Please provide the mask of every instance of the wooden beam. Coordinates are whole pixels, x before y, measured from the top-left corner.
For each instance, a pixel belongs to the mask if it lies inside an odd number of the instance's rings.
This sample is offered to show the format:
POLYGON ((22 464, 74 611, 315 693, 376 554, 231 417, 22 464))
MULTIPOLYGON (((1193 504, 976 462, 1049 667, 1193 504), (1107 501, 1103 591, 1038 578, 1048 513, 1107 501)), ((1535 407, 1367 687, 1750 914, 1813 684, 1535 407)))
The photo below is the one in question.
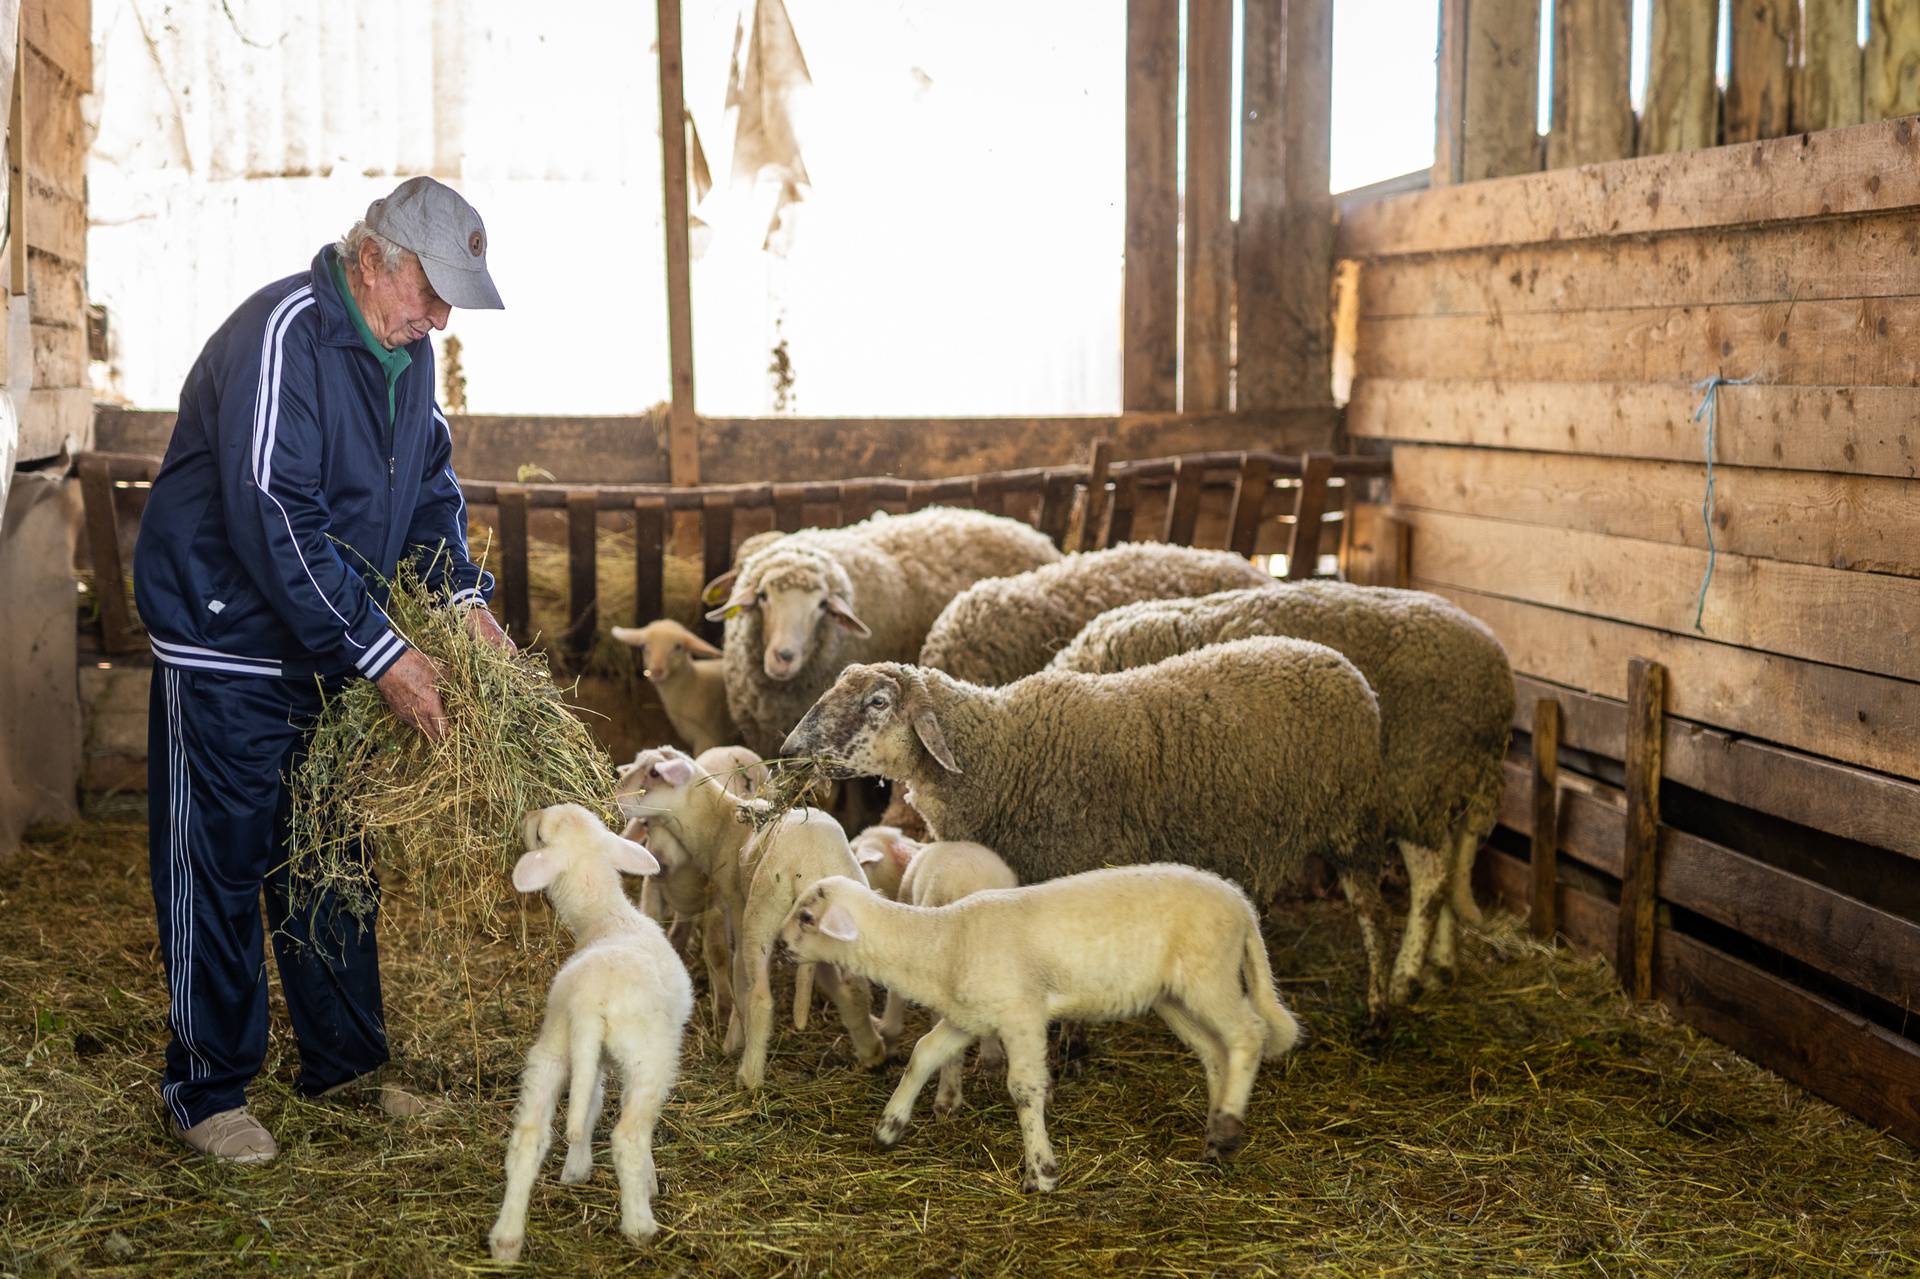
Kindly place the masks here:
POLYGON ((1056 475, 1046 479, 1036 527, 1050 538, 1056 547, 1064 548, 1076 487, 1074 479, 1068 475, 1056 475))
POLYGON ((1638 136, 1638 151, 1642 156, 1708 148, 1718 144, 1720 95, 1716 77, 1719 0, 1660 0, 1652 6, 1650 37, 1651 52, 1644 110, 1638 136))
POLYGON ((598 588, 597 565, 598 533, 598 496, 589 489, 571 493, 567 499, 569 587, 568 594, 568 623, 565 638, 565 648, 576 662, 582 662, 592 650, 598 631, 598 588))
POLYGON ((1084 551, 1097 549, 1104 534, 1108 507, 1107 487, 1111 454, 1111 446, 1105 441, 1098 441, 1090 446, 1085 501, 1082 509, 1080 535, 1077 550, 1084 551))
POLYGON ((1439 28, 1437 56, 1435 154, 1430 177, 1430 186, 1457 185, 1465 180, 1466 131, 1469 112, 1467 101, 1469 50, 1471 46, 1469 31, 1472 9, 1471 0, 1438 0, 1439 28))
POLYGON ((1228 548, 1239 554, 1251 557, 1255 552, 1266 502, 1272 486, 1269 466, 1263 458, 1248 456, 1243 459, 1236 479, 1233 498, 1228 517, 1228 548))
POLYGON ((1660 664, 1637 658, 1629 666, 1629 713, 1626 770, 1627 807, 1615 965, 1623 986, 1635 1000, 1652 998, 1658 839, 1659 835, 1662 724, 1666 671, 1660 664))
MULTIPOLYGON (((702 498, 702 583, 712 582, 732 568, 734 503, 730 495, 708 491, 702 498)), ((719 643, 723 633, 723 622, 703 620, 699 627, 709 641, 719 643)))
POLYGON ((1537 129, 1540 38, 1540 6, 1536 0, 1443 0, 1441 8, 1440 75, 1435 184, 1466 182, 1538 170, 1540 155, 1537 129))
POLYGON ((1730 62, 1726 85, 1724 139, 1731 145, 1780 136, 1788 131, 1791 48, 1798 6, 1778 0, 1730 0, 1730 62))
POLYGON ((669 433, 669 464, 672 483, 691 485, 700 483, 700 445, 695 414, 692 323, 691 319, 687 137, 683 87, 681 32, 681 0, 657 0, 660 112, 662 125, 669 355, 671 374, 669 433))
POLYGON ((1206 479, 1206 468, 1182 459, 1176 467, 1160 540, 1173 545, 1192 546, 1206 479))
POLYGON ((1858 0, 1803 0, 1804 51, 1792 103, 1793 131, 1802 132, 1859 124, 1863 118, 1863 52, 1858 41, 1858 0))
POLYGON ((524 645, 532 641, 529 556, 528 495, 522 487, 502 486, 496 491, 501 557, 501 589, 505 628, 516 643, 524 645))
POLYGON ((1229 407, 1233 262, 1233 228, 1230 205, 1233 5, 1230 0, 1186 0, 1187 24, 1183 253, 1184 257, 1183 323, 1180 382, 1181 406, 1185 412, 1218 411, 1229 407))
POLYGON ((120 549, 114 485, 105 458, 84 453, 78 462, 93 579, 93 592, 99 608, 102 646, 108 655, 144 649, 129 606, 124 566, 120 549))
POLYGON ((26 101, 26 23, 23 16, 16 29, 15 66, 10 105, 8 151, 10 167, 9 190, 9 244, 10 294, 17 297, 28 293, 28 252, 33 229, 28 217, 27 169, 28 159, 26 152, 29 119, 26 101))
POLYGON ((1559 703, 1549 697, 1538 700, 1533 716, 1531 795, 1531 891, 1529 899, 1529 927, 1537 938, 1551 939, 1556 932, 1555 906, 1558 848, 1558 787, 1559 703))
POLYGON ((642 498, 634 500, 635 582, 634 625, 640 626, 664 616, 664 562, 666 551, 667 515, 664 501, 657 498, 642 498))
POLYGON ((1170 410, 1175 407, 1178 366, 1178 310, 1179 260, 1177 242, 1179 207, 1176 168, 1176 101, 1179 64, 1178 0, 1127 0, 1126 232, 1123 271, 1123 406, 1129 410, 1170 410))
POLYGON ((1360 258, 1602 238, 1709 227, 1768 223, 1909 207, 1920 204, 1920 131, 1911 120, 1893 120, 1700 152, 1653 156, 1598 167, 1518 176, 1400 196, 1354 209, 1340 224, 1338 256, 1360 258))
POLYGON ((1302 458, 1301 481, 1296 500, 1286 576, 1290 580, 1310 578, 1317 575, 1320 541, 1327 498, 1327 482, 1332 473, 1333 457, 1328 454, 1308 454, 1302 458))
POLYGON ((1920 112, 1920 7, 1897 0, 1877 0, 1869 5, 1870 27, 1865 56, 1865 113, 1868 119, 1884 119, 1920 112))
POLYGON ((1552 123, 1547 142, 1547 167, 1560 168, 1617 160, 1634 154, 1634 119, 1629 97, 1630 7, 1628 0, 1555 0, 1552 123))
POLYGON ((1099 544, 1100 548, 1108 548, 1131 540, 1137 481, 1132 473, 1124 472, 1116 477, 1102 527, 1099 544))

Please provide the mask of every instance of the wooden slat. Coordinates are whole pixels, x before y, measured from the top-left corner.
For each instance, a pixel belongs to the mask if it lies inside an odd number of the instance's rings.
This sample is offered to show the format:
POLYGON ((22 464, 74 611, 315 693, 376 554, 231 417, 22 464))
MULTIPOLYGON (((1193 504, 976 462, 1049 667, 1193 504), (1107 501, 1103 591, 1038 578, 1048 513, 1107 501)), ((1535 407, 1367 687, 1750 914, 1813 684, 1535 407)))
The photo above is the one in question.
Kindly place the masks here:
POLYGON ((598 498, 590 489, 569 494, 567 505, 569 582, 567 648, 576 660, 583 659, 593 646, 598 626, 597 552, 598 546, 598 498))
POLYGON ((1192 545, 1206 478, 1205 468, 1182 460, 1176 469, 1161 537, 1162 541, 1182 546, 1192 545))
POLYGON ((28 253, 43 217, 30 217, 27 146, 31 117, 26 98, 26 77, 21 73, 27 50, 27 23, 18 22, 13 37, 16 74, 13 79, 9 103, 9 125, 7 143, 9 174, 8 238, 9 292, 13 297, 28 294, 29 262, 28 253))
POLYGON ((1556 931, 1555 902, 1558 850, 1558 792, 1559 703, 1549 697, 1538 700, 1533 716, 1531 796, 1532 825, 1531 829, 1529 917, 1530 929, 1537 938, 1551 938, 1556 931))
POLYGON ((1064 548, 1065 539, 1076 489, 1075 479, 1069 472, 1049 476, 1045 483, 1036 527, 1058 547, 1064 548))
POLYGON ((1003 489, 996 477, 981 476, 974 479, 972 504, 975 509, 991 514, 1003 514, 1003 489))
POLYGON ((1584 312, 1577 316, 1531 313, 1501 316, 1496 322, 1479 316, 1361 319, 1356 357, 1357 376, 1677 382, 1691 384, 1712 373, 1770 383, 1920 386, 1920 296, 1584 312))
MULTIPOLYGON (((1356 382, 1347 414, 1347 431, 1355 437, 1406 440, 1693 462, 1701 458, 1701 425, 1692 419, 1702 396, 1691 384, 1529 382, 1375 378, 1356 382)), ((1911 423, 1920 417, 1920 389, 1904 387, 1792 386, 1723 386, 1718 393, 1717 452, 1723 465, 1910 477, 1920 476, 1920 457, 1912 445, 1911 423)))
POLYGON ((1790 48, 1798 15, 1796 5, 1778 0, 1729 0, 1730 30, 1730 59, 1725 98, 1724 141, 1738 143, 1778 137, 1788 130, 1790 48))
MULTIPOLYGON (((1563 883, 1555 892, 1555 912, 1560 935, 1576 952, 1610 958, 1617 915, 1616 907, 1604 899, 1563 883)), ((1490 848, 1484 855, 1495 895, 1517 912, 1526 910, 1530 871, 1526 863, 1517 858, 1490 848)))
POLYGON ((1864 84, 1864 109, 1868 119, 1884 119, 1920 111, 1920 7, 1898 0, 1875 0, 1869 5, 1870 25, 1865 57, 1864 84))
MULTIPOLYGON (((731 497, 724 494, 708 493, 703 498, 702 521, 702 582, 710 582, 724 574, 733 566, 733 523, 734 505, 731 497)), ((717 640, 721 632, 720 622, 703 622, 703 629, 707 631, 709 639, 717 640)))
POLYGON ((31 50, 18 70, 26 75, 25 92, 29 103, 26 152, 29 177, 35 183, 71 199, 84 201, 86 160, 90 141, 82 116, 81 98, 91 87, 73 84, 51 61, 31 50))
POLYGON ((931 482, 916 482, 910 483, 907 510, 910 512, 922 510, 935 502, 935 484, 931 482))
POLYGON ((1350 507, 1346 527, 1342 529, 1343 578, 1356 584, 1406 588, 1410 566, 1410 528, 1381 504, 1370 502, 1357 502, 1350 507))
POLYGON ((1715 68, 1720 0, 1660 0, 1652 6, 1650 38, 1651 51, 1645 105, 1640 124, 1637 151, 1643 156, 1713 147, 1718 141, 1719 94, 1715 68))
POLYGON ((133 651, 143 647, 133 623, 125 583, 125 571, 120 548, 117 513, 114 504, 115 489, 105 461, 93 455, 82 455, 79 467, 96 601, 99 605, 103 651, 112 654, 133 651))
MULTIPOLYGON (((1694 724, 1669 715, 1664 723, 1663 766, 1668 779, 1719 799, 1920 860, 1920 785, 1694 724)), ((1562 708, 1561 735, 1567 745, 1612 759, 1624 758, 1627 709, 1622 702, 1571 690, 1520 675, 1516 679, 1516 729, 1531 732, 1530 708, 1541 698, 1551 698, 1562 708)))
POLYGON ((1178 365, 1178 306, 1179 262, 1176 235, 1180 210, 1176 174, 1176 99, 1179 64, 1178 0, 1127 0, 1126 232, 1124 262, 1122 404, 1128 410, 1168 410, 1174 408, 1178 365))
POLYGON ((664 560, 666 551, 667 514, 664 502, 656 498, 643 498, 634 500, 635 580, 634 626, 644 625, 664 615, 664 560))
POLYGON ((688 215, 689 210, 686 112, 684 107, 680 0, 656 0, 662 148, 669 356, 671 379, 669 426, 669 469, 673 483, 689 485, 700 483, 700 440, 695 414, 688 215))
MULTIPOLYGON (((1704 465, 1404 444, 1394 450, 1394 498, 1398 507, 1484 516, 1707 549, 1707 536, 1700 509, 1705 483, 1704 465)), ((1802 473, 1720 465, 1714 471, 1714 541, 1721 552, 1838 569, 1920 576, 1920 524, 1913 520, 1913 482, 1882 477, 1802 473)))
POLYGON ((1547 166, 1557 168, 1615 160, 1634 154, 1634 119, 1629 97, 1630 7, 1624 0, 1554 0, 1553 121, 1547 142, 1547 166))
POLYGON ((1532 171, 1539 167, 1537 124, 1541 9, 1536 0, 1442 0, 1441 75, 1435 171, 1437 181, 1463 182, 1532 171))
POLYGON ((1666 671, 1659 664, 1636 658, 1629 665, 1629 715, 1625 770, 1627 802, 1615 964, 1623 986, 1635 1000, 1652 998, 1655 927, 1655 905, 1660 835, 1661 726, 1664 710, 1666 671))
POLYGON ((1792 105, 1793 129, 1797 132, 1841 127, 1860 123, 1863 117, 1863 53, 1858 41, 1858 0, 1803 0, 1804 50, 1792 105))
POLYGON ((530 599, 528 504, 526 490, 502 485, 496 493, 501 561, 501 592, 505 626, 510 636, 519 644, 528 644, 532 638, 530 599))
POLYGON ((49 0, 28 0, 20 6, 19 28, 23 42, 56 66, 70 81, 69 91, 76 95, 90 90, 93 83, 92 43, 88 20, 90 6, 49 0))
POLYGON ((1259 531, 1271 485, 1270 469, 1265 460, 1251 455, 1243 458, 1236 478, 1234 493, 1228 519, 1228 548, 1240 554, 1252 557, 1257 546, 1259 531))
POLYGON ((1103 522, 1099 546, 1105 549, 1127 541, 1131 538, 1136 491, 1136 481, 1132 473, 1122 473, 1116 477, 1103 522))
POLYGON ((1288 554, 1287 579, 1302 579, 1317 574, 1323 515, 1325 511, 1328 479, 1332 469, 1332 456, 1328 454, 1308 454, 1302 460, 1302 478, 1295 505, 1294 520, 1288 554))
POLYGON ((841 485, 841 516, 844 523, 851 524, 865 519, 877 509, 874 485, 870 482, 851 481, 841 485))
POLYGON ((1097 549, 1104 534, 1108 510, 1107 486, 1111 454, 1111 447, 1107 441, 1098 441, 1090 446, 1088 468, 1079 544, 1077 549, 1083 551, 1097 549))
POLYGON ((773 489, 774 515, 774 526, 781 531, 794 532, 806 527, 802 486, 794 484, 776 484, 773 489))
POLYGON ((1184 219, 1182 237, 1184 276, 1180 388, 1182 410, 1189 412, 1224 410, 1229 403, 1231 289, 1233 278, 1233 227, 1229 203, 1233 24, 1232 0, 1186 0, 1184 219))
POLYGON ((1397 197, 1354 209, 1340 221, 1339 256, 1358 258, 1585 239, 1783 221, 1920 205, 1920 133, 1909 120, 1894 120, 1699 152, 1654 156, 1595 167, 1511 177, 1397 197))
POLYGON ((1920 580, 1880 574, 1855 573, 1722 553, 1715 560, 1697 633, 1694 628, 1698 594, 1710 564, 1707 552, 1666 544, 1501 521, 1409 510, 1401 512, 1415 528, 1417 571, 1423 579, 1683 634, 1701 634, 1715 641, 1910 680, 1920 679, 1920 646, 1887 642, 1920 618, 1920 580))
POLYGON ((1668 713, 1811 753, 1911 778, 1920 771, 1912 744, 1920 738, 1920 687, 1904 681, 1806 662, 1442 586, 1420 577, 1424 543, 1416 540, 1413 586, 1436 590, 1486 622, 1505 645, 1515 670, 1558 684, 1624 701, 1626 662, 1634 656, 1647 656, 1669 668, 1668 713))

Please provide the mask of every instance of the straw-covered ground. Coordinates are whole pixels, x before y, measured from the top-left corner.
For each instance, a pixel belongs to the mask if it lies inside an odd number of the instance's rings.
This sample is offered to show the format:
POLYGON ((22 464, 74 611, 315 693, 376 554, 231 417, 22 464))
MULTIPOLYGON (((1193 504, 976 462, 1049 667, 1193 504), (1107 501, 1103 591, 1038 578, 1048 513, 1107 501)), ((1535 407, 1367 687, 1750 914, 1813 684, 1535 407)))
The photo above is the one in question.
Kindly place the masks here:
MULTIPOLYGON (((925 1105, 900 1149, 882 1154, 868 1137, 894 1076, 851 1071, 826 1014, 805 1034, 781 1033, 761 1100, 742 1098, 701 1009, 689 1038, 683 1081, 659 1132, 662 1235, 644 1252, 622 1241, 604 1141, 589 1185, 559 1186, 555 1156, 534 1196, 527 1258, 540 1273, 745 1275, 1390 1274, 1913 1274, 1920 1265, 1920 1159, 1658 1014, 1623 1008, 1604 968, 1534 944, 1499 922, 1471 940, 1462 977, 1374 1052, 1358 1042, 1358 952, 1341 906, 1305 902, 1271 921, 1276 970, 1314 1039, 1289 1062, 1261 1075, 1247 1150, 1224 1171, 1201 1162, 1201 1072, 1157 1022, 1098 1031, 1085 1073, 1061 1083, 1050 1120, 1063 1174, 1059 1193, 1035 1198, 1018 1191, 1016 1126, 1000 1088, 975 1074, 961 1116, 935 1121, 925 1105)), ((411 1126, 294 1097, 294 1045, 277 1030, 253 1104, 285 1145, 278 1163, 249 1172, 190 1158, 163 1133, 156 1088, 165 1012, 141 825, 99 822, 43 835, 0 870, 0 1274, 444 1274, 492 1270, 483 1242, 498 1200, 505 1128, 551 957, 522 960, 504 944, 475 955, 479 1020, 470 1026, 456 964, 421 947, 419 920, 394 891, 385 962, 387 1004, 397 1050, 415 1081, 446 1093, 438 1114, 411 1126)))

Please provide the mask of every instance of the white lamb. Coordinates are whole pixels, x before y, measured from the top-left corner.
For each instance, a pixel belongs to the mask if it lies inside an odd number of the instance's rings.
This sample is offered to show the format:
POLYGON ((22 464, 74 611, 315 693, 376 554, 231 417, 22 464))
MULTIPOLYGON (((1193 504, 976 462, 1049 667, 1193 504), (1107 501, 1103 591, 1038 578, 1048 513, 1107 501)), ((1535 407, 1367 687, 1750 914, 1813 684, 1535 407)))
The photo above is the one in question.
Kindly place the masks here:
POLYGON ((688 743, 696 755, 739 739, 727 705, 721 650, 675 620, 662 618, 637 628, 613 627, 612 638, 642 651, 642 673, 653 688, 675 732, 688 743))
POLYGON ((941 1019, 919 1042, 875 1133, 880 1146, 897 1143, 926 1081, 979 1037, 996 1034, 1006 1046, 1009 1091, 1018 1113, 1024 1145, 1023 1189, 1049 1191, 1057 1186, 1057 1168, 1045 1129, 1048 1022, 1058 1019, 1101 1021, 1132 1017, 1151 1009, 1201 1058, 1208 1084, 1207 1157, 1225 1160, 1245 1142, 1245 1110, 1261 1059, 1280 1058, 1298 1042, 1300 1027, 1277 997, 1254 910, 1241 889, 1216 875, 1178 864, 1150 864, 1085 872, 1025 887, 981 892, 946 907, 924 908, 890 902, 853 879, 825 879, 803 894, 781 929, 780 941, 797 959, 837 964, 939 1012, 941 1019))
POLYGON ((658 1188, 651 1139, 662 1106, 676 1079, 684 1030, 693 996, 687 972, 658 926, 629 903, 619 876, 653 874, 659 865, 646 849, 607 831, 591 812, 576 805, 556 805, 528 815, 522 828, 528 850, 512 869, 513 884, 524 893, 544 890, 559 919, 576 941, 576 951, 553 980, 541 1029, 527 1056, 522 1091, 507 1148, 505 1195, 489 1240, 495 1260, 516 1261, 523 1247, 530 1187, 551 1143, 551 1119, 563 1084, 568 1091, 566 1182, 582 1182, 591 1175, 591 1138, 604 1098, 604 1063, 610 1062, 621 1071, 622 1110, 611 1136, 612 1154, 621 1189, 621 1229, 628 1237, 647 1239, 658 1231, 650 1203, 658 1188))

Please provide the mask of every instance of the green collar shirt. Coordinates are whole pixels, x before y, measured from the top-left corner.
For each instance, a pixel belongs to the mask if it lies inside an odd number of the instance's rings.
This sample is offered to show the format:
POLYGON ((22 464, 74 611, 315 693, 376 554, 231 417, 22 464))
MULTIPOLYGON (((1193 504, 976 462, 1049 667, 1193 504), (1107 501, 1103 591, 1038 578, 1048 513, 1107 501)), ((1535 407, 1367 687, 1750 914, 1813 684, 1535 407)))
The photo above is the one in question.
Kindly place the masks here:
POLYGON ((388 397, 389 425, 393 422, 395 407, 395 384, 403 372, 411 365, 412 357, 405 347, 390 349, 381 344, 368 326, 360 309, 350 290, 341 260, 336 253, 331 262, 333 279, 348 313, 367 350, 371 353, 379 364, 385 377, 388 397))

